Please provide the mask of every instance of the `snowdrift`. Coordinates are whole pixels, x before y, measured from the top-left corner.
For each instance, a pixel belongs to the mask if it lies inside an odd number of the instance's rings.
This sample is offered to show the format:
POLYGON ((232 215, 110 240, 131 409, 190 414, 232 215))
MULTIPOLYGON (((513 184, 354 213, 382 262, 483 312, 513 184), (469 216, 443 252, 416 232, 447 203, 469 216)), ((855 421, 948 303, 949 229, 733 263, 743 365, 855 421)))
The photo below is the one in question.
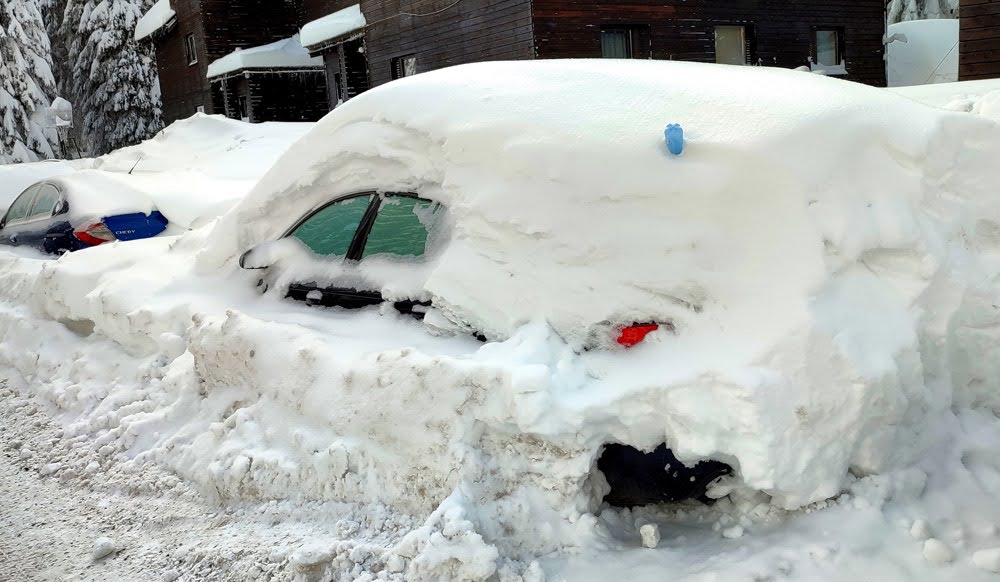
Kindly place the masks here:
POLYGON ((722 459, 737 471, 712 494, 765 491, 773 507, 793 509, 832 498, 871 474, 901 475, 897 489, 918 496, 926 478, 909 471, 950 435, 952 409, 1000 410, 996 342, 1000 327, 1000 204, 993 189, 1000 180, 1000 124, 985 117, 929 107, 887 91, 794 71, 667 62, 544 61, 463 66, 408 78, 367 92, 338 108, 291 148, 238 206, 215 225, 180 237, 101 247, 47 263, 5 257, 0 264, 0 287, 8 304, 0 317, 0 355, 60 411, 69 435, 90 435, 135 463, 154 461, 226 499, 309 498, 385 503, 427 517, 427 524, 391 551, 411 579, 486 579, 509 559, 525 559, 579 543, 600 529, 593 516, 608 485, 593 466, 603 444, 617 442, 649 450, 666 441, 681 460, 722 459), (234 265, 242 251, 278 236, 305 212, 332 197, 369 189, 416 192, 447 205, 453 236, 432 265, 425 287, 443 318, 485 332, 493 342, 429 334, 423 325, 391 312, 311 309, 254 292, 255 277, 234 265), (657 332, 634 351, 607 350, 598 339, 611 323, 671 321, 677 333, 657 332), (682 156, 668 154, 662 136, 666 123, 682 123, 689 142, 682 156))
POLYGON ((959 52, 959 19, 930 19, 901 22, 889 25, 887 34, 890 41, 887 47, 887 71, 889 87, 898 87, 955 82, 958 78, 959 52))

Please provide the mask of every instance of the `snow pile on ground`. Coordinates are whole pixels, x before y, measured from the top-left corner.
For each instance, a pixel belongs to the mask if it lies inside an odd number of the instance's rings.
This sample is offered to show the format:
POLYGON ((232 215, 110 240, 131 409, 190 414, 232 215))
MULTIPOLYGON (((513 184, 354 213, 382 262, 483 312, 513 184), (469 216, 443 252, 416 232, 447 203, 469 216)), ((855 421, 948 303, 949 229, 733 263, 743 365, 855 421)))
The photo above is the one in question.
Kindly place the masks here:
POLYGON ((887 64, 888 86, 896 87, 955 82, 958 78, 959 53, 958 49, 959 33, 959 21, 955 19, 933 19, 908 21, 892 24, 888 26, 887 64))
POLYGON ((359 4, 354 4, 323 17, 305 24, 301 31, 302 46, 315 46, 358 30, 364 28, 367 23, 359 4))
POLYGON ((158 0, 139 20, 136 25, 134 33, 134 40, 140 41, 150 36, 168 24, 171 20, 175 19, 176 14, 171 5, 170 0, 158 0))
MULTIPOLYGON (((999 178, 1000 125, 983 116, 932 108, 886 91, 792 71, 673 63, 572 62, 486 63, 420 75, 367 92, 329 115, 287 153, 239 206, 215 225, 182 236, 103 246, 49 262, 0 256, 0 361, 15 370, 63 423, 68 436, 121 455, 130 472, 155 463, 223 500, 329 500, 384 504, 424 522, 365 563, 364 572, 418 579, 539 579, 546 573, 584 580, 630 560, 656 574, 814 578, 839 572, 903 579, 928 559, 954 575, 974 576, 973 552, 997 547, 999 459, 992 450, 1000 440, 997 336, 1000 332, 1000 209, 993 190, 999 178), (432 320, 479 330, 495 341, 482 345, 466 335, 431 335, 425 325, 389 310, 309 309, 254 290, 258 274, 238 271, 235 258, 253 245, 274 239, 308 210, 335 197, 369 189, 416 192, 448 206, 452 240, 435 256, 423 290, 436 302, 432 320), (693 505, 630 511, 600 508, 607 484, 594 465, 603 445, 612 441, 650 450, 665 441, 684 463, 708 458, 729 462, 737 474, 709 492, 722 500, 711 509, 693 505), (647 320, 673 324, 630 352, 612 348, 614 327, 647 320), (688 146, 681 157, 667 153, 662 132, 668 122, 684 125, 688 146), (639 550, 642 526, 659 526, 662 550, 639 550), (910 533, 916 520, 928 521, 928 539, 915 542, 910 533)), ((319 543, 290 559, 313 572, 344 573, 343 553, 319 543)))
POLYGON ((208 68, 207 77, 212 78, 247 69, 276 69, 315 68, 324 66, 322 57, 311 57, 301 44, 298 34, 290 38, 260 46, 243 49, 239 48, 223 57, 212 62, 208 68))

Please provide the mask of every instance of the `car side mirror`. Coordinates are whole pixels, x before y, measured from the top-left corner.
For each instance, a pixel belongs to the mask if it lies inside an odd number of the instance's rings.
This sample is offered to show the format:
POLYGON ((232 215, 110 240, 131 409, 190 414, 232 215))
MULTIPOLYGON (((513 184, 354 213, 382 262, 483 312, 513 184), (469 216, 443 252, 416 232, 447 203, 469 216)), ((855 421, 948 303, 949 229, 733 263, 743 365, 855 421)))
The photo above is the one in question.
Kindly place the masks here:
POLYGON ((253 254, 257 247, 255 247, 248 250, 241 255, 239 259, 239 264, 240 268, 250 270, 261 269, 265 269, 269 267, 269 265, 256 262, 255 263, 253 254))
POLYGON ((68 210, 68 202, 65 200, 60 200, 55 206, 53 212, 53 216, 57 216, 66 213, 68 210))

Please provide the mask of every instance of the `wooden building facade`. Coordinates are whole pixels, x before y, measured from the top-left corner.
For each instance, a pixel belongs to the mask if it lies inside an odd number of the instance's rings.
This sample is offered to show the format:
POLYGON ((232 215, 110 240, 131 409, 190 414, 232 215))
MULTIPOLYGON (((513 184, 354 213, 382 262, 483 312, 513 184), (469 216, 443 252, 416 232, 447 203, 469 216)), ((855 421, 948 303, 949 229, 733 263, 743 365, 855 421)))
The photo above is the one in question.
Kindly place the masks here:
POLYGON ((960 19, 959 44, 959 81, 993 78, 1000 78, 1000 0, 961 0, 959 13, 960 19))
MULTIPOLYGON (((240 94, 252 100, 252 83, 227 79, 212 91, 201 59, 190 65, 186 63, 184 38, 193 35, 196 51, 202 51, 206 62, 217 60, 238 47, 257 46, 301 32, 302 44, 312 57, 322 57, 322 92, 311 86, 299 95, 322 95, 322 107, 330 108, 368 89, 404 76, 469 62, 545 58, 625 58, 678 60, 809 69, 845 79, 881 86, 886 84, 883 38, 886 30, 884 0, 604 0, 600 2, 568 0, 170 0, 178 14, 175 30, 159 35, 157 55, 168 121, 194 113, 194 106, 236 117, 247 112, 239 106, 240 94)), ((275 119, 307 105, 301 99, 275 119)), ((961 0, 972 3, 996 5, 1000 0, 961 0)), ((294 118, 314 118, 316 111, 309 111, 294 118)), ((280 76, 257 84, 282 83, 280 76)))

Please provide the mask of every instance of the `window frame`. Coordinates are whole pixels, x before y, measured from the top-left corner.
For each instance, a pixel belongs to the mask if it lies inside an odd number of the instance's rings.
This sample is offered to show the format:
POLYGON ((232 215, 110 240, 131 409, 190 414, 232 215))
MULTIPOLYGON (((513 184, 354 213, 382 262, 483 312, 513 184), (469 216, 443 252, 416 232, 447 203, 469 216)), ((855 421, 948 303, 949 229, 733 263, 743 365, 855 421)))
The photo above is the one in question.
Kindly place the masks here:
POLYGON ((189 67, 197 64, 198 60, 196 40, 194 33, 190 33, 184 36, 184 43, 185 59, 189 67))
POLYGON ((62 199, 62 191, 55 185, 47 182, 41 184, 35 194, 30 207, 28 216, 24 222, 32 222, 52 218, 55 214, 56 209, 59 205, 62 199), (51 207, 43 214, 35 214, 35 208, 42 193, 46 188, 50 188, 55 193, 55 197, 51 207))
POLYGON ((407 54, 399 55, 390 59, 391 71, 391 79, 395 80, 412 76, 418 74, 417 69, 417 57, 416 53, 409 53, 407 54), (406 62, 409 58, 413 60, 413 68, 414 70, 412 74, 406 74, 406 62))
POLYGON ((40 182, 29 186, 17 196, 5 212, 2 221, 2 227, 21 225, 31 222, 30 218, 30 213, 42 185, 40 182), (31 190, 35 190, 30 194, 30 199, 27 205, 27 211, 24 217, 14 220, 10 220, 10 212, 16 203, 31 190))
POLYGON ((713 35, 713 48, 715 55, 715 64, 730 64, 734 66, 750 66, 753 61, 753 52, 751 41, 753 34, 753 26, 749 23, 715 23, 712 29, 713 35), (743 58, 743 64, 738 64, 724 63, 719 61, 719 48, 718 35, 719 29, 737 29, 741 30, 743 48, 742 52, 743 58))
POLYGON ((397 197, 410 198, 440 204, 440 202, 422 197, 415 193, 407 192, 381 192, 370 190, 344 195, 324 203, 307 213, 289 228, 280 238, 288 238, 303 224, 328 207, 346 200, 367 196, 373 197, 363 215, 346 253, 342 260, 357 263, 364 259, 363 254, 368 238, 384 199, 390 197, 397 197))
POLYGON ((841 26, 812 26, 810 43, 811 69, 826 71, 832 74, 837 73, 846 74, 846 58, 845 35, 845 28, 841 26), (819 32, 830 32, 834 33, 836 40, 837 58, 838 62, 835 64, 821 64, 818 59, 819 49, 819 32))
POLYGON ((652 54, 650 37, 649 26, 641 24, 608 24, 600 27, 598 40, 601 59, 618 59, 622 60, 633 59, 650 59, 652 54), (623 33, 625 37, 625 45, 627 49, 627 57, 604 57, 604 37, 605 33, 623 33))

